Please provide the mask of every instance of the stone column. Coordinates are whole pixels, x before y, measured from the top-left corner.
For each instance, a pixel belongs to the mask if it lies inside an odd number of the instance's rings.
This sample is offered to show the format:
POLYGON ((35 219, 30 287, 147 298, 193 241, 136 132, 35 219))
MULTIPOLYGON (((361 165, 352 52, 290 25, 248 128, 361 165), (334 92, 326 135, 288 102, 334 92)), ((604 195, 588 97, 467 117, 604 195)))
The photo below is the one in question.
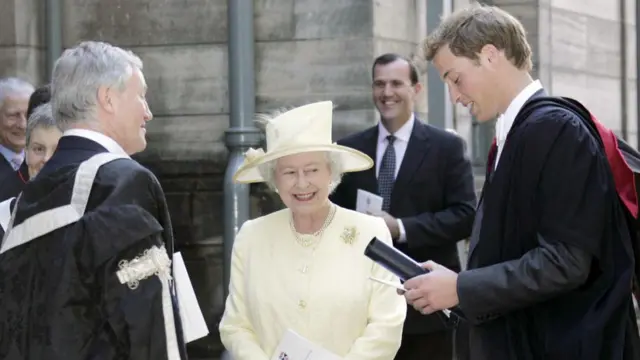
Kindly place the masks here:
POLYGON ((44 64, 45 60, 44 43, 44 1, 32 0, 1 0, 0 5, 0 59, 0 77, 11 76, 17 76, 38 85, 44 81, 44 64))

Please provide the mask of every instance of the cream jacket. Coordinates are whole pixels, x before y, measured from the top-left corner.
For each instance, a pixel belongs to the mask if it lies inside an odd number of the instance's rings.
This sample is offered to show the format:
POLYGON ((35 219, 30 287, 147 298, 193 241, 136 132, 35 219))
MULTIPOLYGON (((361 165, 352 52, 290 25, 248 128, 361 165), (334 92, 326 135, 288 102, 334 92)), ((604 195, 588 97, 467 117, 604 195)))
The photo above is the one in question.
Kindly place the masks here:
POLYGON ((369 275, 399 283, 399 279, 364 256, 364 248, 374 236, 391 244, 390 234, 383 219, 338 207, 333 221, 327 228, 316 249, 304 248, 297 243, 289 224, 290 210, 286 209, 244 223, 237 235, 233 250, 229 292, 223 317, 219 328, 222 342, 235 360, 270 360, 285 330, 290 329, 348 360, 392 360, 400 345, 403 325, 407 308, 403 296, 398 295, 394 288, 369 280, 369 275))

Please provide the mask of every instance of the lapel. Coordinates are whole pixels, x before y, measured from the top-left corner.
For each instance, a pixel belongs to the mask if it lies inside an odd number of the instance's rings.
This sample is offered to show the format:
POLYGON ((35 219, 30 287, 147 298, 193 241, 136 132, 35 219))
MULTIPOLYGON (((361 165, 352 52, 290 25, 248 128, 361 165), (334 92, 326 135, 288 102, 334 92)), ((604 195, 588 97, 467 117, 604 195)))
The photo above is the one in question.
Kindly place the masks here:
POLYGON ((427 125, 424 124, 416 117, 414 124, 404 157, 403 159, 395 181, 391 197, 391 209, 392 215, 395 208, 402 207, 403 198, 402 194, 410 189, 411 182, 416 172, 420 168, 425 157, 429 150, 431 143, 429 140, 429 133, 427 125))
POLYGON ((358 182, 361 189, 378 195, 378 189, 376 173, 376 166, 377 158, 376 154, 377 150, 378 130, 378 125, 370 128, 364 132, 363 137, 362 147, 360 150, 374 160, 374 166, 369 169, 356 174, 362 177, 362 182, 358 182))
POLYGON ((0 177, 2 177, 2 174, 13 172, 15 171, 12 166, 10 162, 6 159, 4 155, 0 154, 0 177))

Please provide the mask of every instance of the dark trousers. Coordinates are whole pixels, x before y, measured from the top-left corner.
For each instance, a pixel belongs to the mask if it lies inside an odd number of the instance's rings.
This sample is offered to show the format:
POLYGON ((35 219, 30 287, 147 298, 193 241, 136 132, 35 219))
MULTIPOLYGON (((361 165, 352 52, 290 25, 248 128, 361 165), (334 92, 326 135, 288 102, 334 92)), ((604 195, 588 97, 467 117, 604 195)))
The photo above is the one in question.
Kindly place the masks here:
POLYGON ((451 330, 426 334, 418 334, 414 335, 410 334, 403 336, 400 348, 394 360, 453 360, 453 333, 451 330))
POLYGON ((461 321, 455 330, 454 335, 455 360, 470 360, 469 334, 469 327, 467 322, 461 321))

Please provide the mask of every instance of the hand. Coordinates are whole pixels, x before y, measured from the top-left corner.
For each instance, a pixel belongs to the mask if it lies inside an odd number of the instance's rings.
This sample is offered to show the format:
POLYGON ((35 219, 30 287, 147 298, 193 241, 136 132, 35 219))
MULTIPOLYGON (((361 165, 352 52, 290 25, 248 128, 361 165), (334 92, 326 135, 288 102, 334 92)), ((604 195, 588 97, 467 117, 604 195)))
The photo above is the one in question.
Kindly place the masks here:
POLYGON ((382 211, 382 212, 378 214, 378 216, 383 218, 391 234, 392 238, 394 240, 399 238, 400 234, 399 226, 398 223, 397 219, 392 216, 386 212, 382 211))
POLYGON ((458 305, 459 301, 457 293, 457 282, 458 274, 451 270, 432 261, 429 261, 421 265, 431 272, 415 277, 406 281, 403 286, 408 290, 404 293, 407 302, 417 310, 423 314, 430 314, 440 310, 451 308, 458 305))

